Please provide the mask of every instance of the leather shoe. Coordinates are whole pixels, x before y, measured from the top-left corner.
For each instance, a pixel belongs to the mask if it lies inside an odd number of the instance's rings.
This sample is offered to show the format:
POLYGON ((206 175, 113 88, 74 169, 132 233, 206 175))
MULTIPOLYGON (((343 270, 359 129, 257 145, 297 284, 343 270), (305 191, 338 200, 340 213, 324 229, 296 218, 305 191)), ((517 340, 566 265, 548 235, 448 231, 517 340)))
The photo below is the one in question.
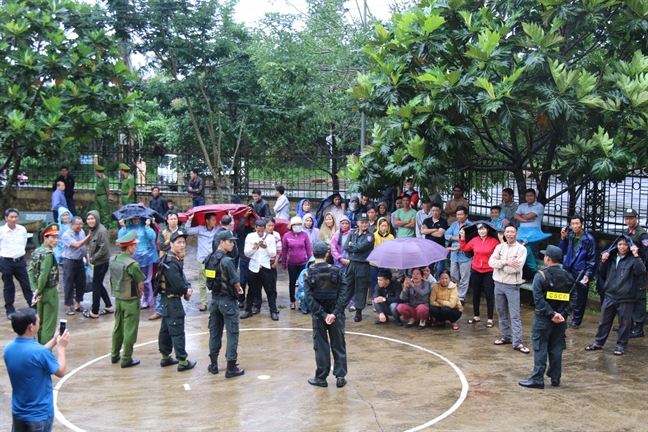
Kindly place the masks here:
POLYGON ((249 311, 245 311, 240 317, 240 319, 245 319, 249 318, 253 316, 253 313, 249 311))
POLYGON ((619 326, 617 325, 618 326, 613 326, 612 331, 617 332, 619 331, 619 326))
POLYGON ((404 325, 403 321, 399 318, 397 319, 395 319, 395 321, 398 326, 402 326, 404 325))
POLYGON ((278 321, 279 319, 279 317, 277 313, 275 312, 271 312, 271 319, 275 321, 278 321))
POLYGON ((172 357, 170 357, 166 359, 161 359, 160 363, 161 367, 165 367, 170 366, 176 364, 180 363, 179 362, 178 360, 172 357))
POLYGON ((121 358, 120 354, 115 357, 111 357, 111 363, 114 364, 118 363, 121 358))
POLYGON ((252 309, 252 313, 255 314, 261 313, 260 312, 260 308, 258 307, 253 307, 252 309))
POLYGON ((156 320, 161 318, 162 316, 162 315, 156 312, 155 313, 151 315, 148 319, 149 320, 156 320))
POLYGON ((191 361, 189 360, 187 364, 187 365, 178 364, 177 370, 180 372, 184 371, 189 370, 195 367, 197 361, 191 361))
POLYGON ((518 382, 519 385, 527 388, 531 388, 544 389, 544 381, 536 381, 532 379, 530 379, 526 381, 522 381, 518 382))
POLYGON ((572 323, 569 327, 570 330, 574 330, 579 329, 579 325, 572 322, 572 323))
POLYGON ((328 384, 326 380, 324 380, 317 378, 310 378, 312 379, 308 379, 308 383, 315 386, 324 387, 328 387, 328 384))
POLYGON ((630 333, 629 338, 637 338, 644 337, 644 333, 643 326, 637 326, 633 327, 630 333))
POLYGON ((131 358, 128 362, 122 362, 121 364, 121 368, 127 368, 135 366, 140 364, 140 361, 131 358))
POLYGON ((238 306, 240 309, 244 309, 245 308, 245 304, 242 302, 238 302, 238 306))
POLYGON ((336 381, 336 386, 337 388, 341 388, 345 386, 347 383, 346 379, 343 377, 338 377, 336 381))
POLYGON ((551 385, 554 387, 559 387, 560 385, 560 380, 552 379, 551 380, 551 385))
POLYGON ((218 374, 219 371, 218 366, 217 364, 211 363, 208 366, 208 372, 212 373, 213 374, 218 374))
POLYGON ((226 371, 225 377, 227 378, 231 378, 239 376, 244 375, 244 371, 243 369, 239 369, 236 365, 234 369, 229 369, 229 367, 226 371))
POLYGON ((359 322, 362 321, 362 311, 360 310, 356 310, 356 313, 354 319, 355 322, 359 322))

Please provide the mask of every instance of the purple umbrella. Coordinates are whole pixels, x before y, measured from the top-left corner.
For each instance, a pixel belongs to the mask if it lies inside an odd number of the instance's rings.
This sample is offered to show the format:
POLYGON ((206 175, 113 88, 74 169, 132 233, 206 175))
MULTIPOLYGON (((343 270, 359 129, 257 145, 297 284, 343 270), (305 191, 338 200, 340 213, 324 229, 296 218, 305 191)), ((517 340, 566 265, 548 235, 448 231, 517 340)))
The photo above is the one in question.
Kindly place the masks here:
POLYGON ((448 250, 435 242, 421 238, 396 238, 398 239, 382 242, 379 246, 374 249, 368 257, 368 261, 373 263, 380 267, 388 268, 403 269, 426 266, 432 263, 444 260, 448 254, 448 250))

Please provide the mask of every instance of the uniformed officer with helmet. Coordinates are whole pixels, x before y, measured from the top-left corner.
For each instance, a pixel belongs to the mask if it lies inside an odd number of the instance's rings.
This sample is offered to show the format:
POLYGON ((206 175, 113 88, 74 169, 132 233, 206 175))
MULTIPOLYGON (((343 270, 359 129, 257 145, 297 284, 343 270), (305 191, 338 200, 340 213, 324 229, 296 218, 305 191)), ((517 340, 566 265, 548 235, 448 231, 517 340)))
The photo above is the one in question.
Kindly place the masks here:
POLYGON ((327 264, 326 259, 329 248, 324 241, 317 241, 312 248, 315 263, 306 273, 304 279, 304 290, 305 300, 312 315, 314 349, 317 367, 315 377, 308 380, 309 384, 322 387, 328 387, 326 379, 329 374, 331 367, 330 353, 332 352, 334 360, 333 372, 337 379, 336 386, 341 389, 346 383, 345 377, 347 373, 346 348, 344 335, 345 323, 344 311, 350 300, 352 293, 343 277, 339 268, 327 264))
POLYGON ((530 378, 526 381, 520 381, 518 385, 529 388, 544 389, 544 374, 550 377, 552 386, 556 387, 560 386, 562 358, 562 353, 566 347, 565 338, 565 332, 567 328, 567 319, 574 309, 577 298, 574 279, 570 273, 561 268, 564 253, 557 246, 549 245, 546 250, 541 251, 544 255, 544 262, 547 267, 536 274, 533 281, 533 295, 535 303, 535 316, 532 326, 532 337, 534 353, 534 369, 530 378), (549 366, 547 370, 547 356, 549 360, 549 366))
POLYGON ((179 372, 191 369, 196 365, 196 361, 187 360, 188 355, 185 349, 185 313, 181 298, 189 301, 192 294, 192 289, 183 272, 183 258, 188 234, 183 230, 178 229, 170 237, 170 251, 160 261, 160 276, 164 281, 160 290, 161 298, 160 303, 162 310, 162 320, 158 340, 159 348, 162 358, 160 363, 162 367, 178 364, 177 368, 179 372), (177 360, 170 356, 172 350, 175 351, 177 360))

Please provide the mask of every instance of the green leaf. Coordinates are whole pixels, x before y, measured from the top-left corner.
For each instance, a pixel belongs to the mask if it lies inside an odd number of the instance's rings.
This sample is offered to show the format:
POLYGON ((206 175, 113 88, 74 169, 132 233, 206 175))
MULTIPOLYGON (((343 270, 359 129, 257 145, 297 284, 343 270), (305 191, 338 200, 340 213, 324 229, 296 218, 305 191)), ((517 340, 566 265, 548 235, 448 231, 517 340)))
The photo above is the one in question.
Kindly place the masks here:
POLYGON ((474 86, 485 89, 489 95, 492 100, 496 99, 493 85, 489 82, 487 78, 478 78, 473 84, 474 86))
POLYGON ((24 128, 28 128, 31 122, 25 118, 25 113, 21 111, 17 110, 13 110, 6 117, 10 125, 17 131, 18 131, 24 128))
POLYGON ((522 26, 525 33, 530 36, 533 41, 539 46, 543 49, 545 49, 551 46, 564 41, 564 37, 551 33, 545 34, 544 30, 537 24, 533 23, 522 23, 522 26))
POLYGON ((558 89, 559 94, 563 95, 569 86, 570 86, 579 78, 580 74, 579 70, 569 71, 565 64, 561 63, 557 60, 549 59, 549 63, 552 76, 556 85, 558 89))
POLYGON ((62 103, 62 99, 59 98, 54 96, 47 98, 41 96, 43 103, 47 110, 53 113, 59 111, 62 103))
POLYGON ((377 36, 378 34, 379 41, 384 43, 388 40, 389 34, 387 30, 381 25, 379 24, 375 24, 374 26, 377 36))
POLYGON ((444 18, 438 15, 432 15, 427 18, 423 26, 422 27, 425 31, 427 35, 431 34, 430 33, 438 28, 446 22, 444 18))
POLYGON ((418 135, 417 135, 412 138, 408 140, 406 144, 407 150, 410 155, 416 159, 422 160, 424 155, 425 149, 425 140, 418 135))
POLYGON ((458 12, 460 13, 459 14, 463 19, 466 26, 466 27, 471 28, 472 26, 472 22, 473 14, 467 11, 463 10, 458 12))

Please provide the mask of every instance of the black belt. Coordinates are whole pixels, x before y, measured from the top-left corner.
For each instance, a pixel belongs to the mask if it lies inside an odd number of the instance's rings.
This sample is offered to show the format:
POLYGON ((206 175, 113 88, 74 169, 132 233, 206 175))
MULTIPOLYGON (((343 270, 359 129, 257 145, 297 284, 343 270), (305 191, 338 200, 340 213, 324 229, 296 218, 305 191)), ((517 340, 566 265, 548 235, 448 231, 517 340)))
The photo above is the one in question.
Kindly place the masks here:
POLYGON ((70 261, 79 262, 83 261, 83 259, 79 259, 63 258, 66 260, 70 261))
POLYGON ((18 262, 24 259, 24 257, 15 258, 7 257, 2 257, 2 259, 15 262, 18 262))

